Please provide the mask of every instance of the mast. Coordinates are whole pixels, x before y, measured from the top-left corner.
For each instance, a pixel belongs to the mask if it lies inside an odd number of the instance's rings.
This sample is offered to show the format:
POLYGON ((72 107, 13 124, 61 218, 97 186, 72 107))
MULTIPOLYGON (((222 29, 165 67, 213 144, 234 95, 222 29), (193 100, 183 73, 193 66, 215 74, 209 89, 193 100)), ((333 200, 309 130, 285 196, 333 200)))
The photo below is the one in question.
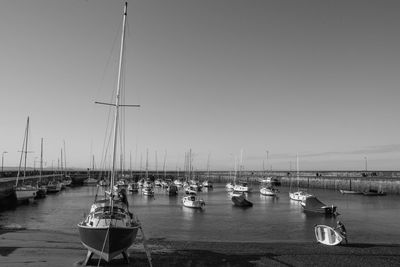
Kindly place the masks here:
POLYGON ((111 208, 113 207, 113 189, 115 177, 116 157, 118 126, 119 115, 120 97, 121 85, 122 63, 124 50, 125 34, 126 25, 127 9, 127 2, 125 2, 124 10, 123 15, 122 32, 121 41, 119 61, 118 74, 117 90, 115 102, 114 132, 113 133, 114 141, 112 145, 112 152, 113 150, 112 159, 111 182, 110 184, 111 192, 110 198, 111 208))
POLYGON ((64 166, 65 176, 67 174, 67 170, 66 159, 66 153, 65 144, 65 140, 63 140, 64 150, 64 166))
POLYGON ((43 167, 43 138, 41 138, 41 149, 40 164, 40 182, 41 182, 43 167))
POLYGON ((155 165, 156 175, 156 179, 160 178, 158 176, 158 162, 157 155, 157 151, 155 151, 155 165))
POLYGON ((63 172, 63 150, 61 147, 61 163, 60 168, 61 166, 60 173, 62 176, 63 172))
MULTIPOLYGON (((28 115, 26 128, 25 130, 23 142, 22 146, 20 159, 18 171, 17 176, 16 182, 15 186, 17 187, 18 186, 18 182, 20 175, 21 170, 21 166, 24 154, 24 149, 27 137, 27 131, 29 123, 29 117, 28 115)), ((26 153, 25 155, 25 167, 26 165, 26 153)), ((25 175, 25 169, 24 171, 24 177, 25 175)))
POLYGON ((132 175, 132 155, 131 154, 132 154, 130 150, 130 174, 131 177, 130 178, 134 177, 132 175))
POLYGON ((149 178, 148 175, 148 148, 146 151, 146 165, 145 174, 145 178, 148 179, 149 178))
POLYGON ((27 150, 28 140, 29 124, 29 117, 28 115, 27 121, 26 132, 25 147, 25 151, 22 153, 25 153, 24 171, 24 179, 26 176, 26 169, 27 155, 28 151, 27 150))
POLYGON ((210 169, 210 153, 208 154, 207 165, 207 181, 209 179, 210 169))
POLYGON ((164 160, 163 168, 164 174, 164 179, 166 179, 166 161, 167 151, 165 151, 164 160))
POLYGON ((299 191, 299 159, 298 154, 297 152, 296 159, 296 164, 297 178, 297 185, 299 191))

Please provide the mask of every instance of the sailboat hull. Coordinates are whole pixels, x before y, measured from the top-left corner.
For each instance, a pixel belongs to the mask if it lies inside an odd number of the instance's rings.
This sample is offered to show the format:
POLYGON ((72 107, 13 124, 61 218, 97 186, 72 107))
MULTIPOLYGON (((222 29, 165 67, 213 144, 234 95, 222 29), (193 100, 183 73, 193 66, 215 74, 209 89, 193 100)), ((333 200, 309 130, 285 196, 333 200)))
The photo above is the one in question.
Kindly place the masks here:
POLYGON ((340 190, 340 193, 345 194, 362 194, 362 192, 355 191, 351 190, 340 190))
POLYGON ((34 199, 36 196, 37 189, 23 188, 18 187, 15 191, 17 199, 17 201, 29 201, 30 199, 34 199))
POLYGON ((135 239, 138 231, 139 226, 131 227, 104 227, 100 228, 96 227, 89 227, 81 225, 78 225, 80 237, 82 244, 90 251, 102 258, 107 262, 111 261, 114 257, 127 250, 131 246, 135 239))

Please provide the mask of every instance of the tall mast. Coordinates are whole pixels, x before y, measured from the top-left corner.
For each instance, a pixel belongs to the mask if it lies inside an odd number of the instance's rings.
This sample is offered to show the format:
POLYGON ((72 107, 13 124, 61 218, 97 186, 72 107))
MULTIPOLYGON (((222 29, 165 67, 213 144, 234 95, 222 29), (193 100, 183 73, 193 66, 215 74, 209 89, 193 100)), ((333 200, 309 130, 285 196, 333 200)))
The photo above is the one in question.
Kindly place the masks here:
POLYGON ((158 179, 158 162, 157 155, 157 151, 155 151, 155 165, 156 175, 156 179, 158 179))
MULTIPOLYGON (((18 185, 18 181, 20 176, 21 170, 21 166, 24 154, 24 149, 26 141, 27 136, 27 132, 29 121, 29 117, 28 115, 26 128, 25 130, 23 142, 22 146, 20 159, 18 171, 17 175, 16 184, 15 186, 17 187, 18 185)), ((25 155, 25 166, 26 164, 26 153, 25 155)))
POLYGON ((148 175, 148 149, 147 147, 146 154, 146 165, 145 174, 145 178, 148 179, 149 178, 148 175))
POLYGON ((43 138, 41 138, 41 149, 40 164, 40 181, 42 177, 43 165, 43 138))
POLYGON ((63 140, 64 150, 64 168, 65 174, 67 174, 67 170, 66 159, 66 151, 65 144, 65 140, 63 140))
POLYGON ((165 151, 164 160, 163 168, 164 174, 164 179, 166 179, 166 161, 167 151, 165 151))
POLYGON ((117 139, 118 129, 119 112, 120 100, 121 80, 122 68, 122 63, 124 50, 125 34, 126 23, 127 11, 127 2, 125 2, 124 10, 123 14, 122 33, 121 40, 120 53, 119 62, 118 75, 117 90, 115 102, 115 106, 114 129, 114 134, 113 132, 114 141, 112 147, 113 154, 112 159, 111 182, 110 186, 111 190, 111 198, 110 196, 111 206, 113 203, 113 189, 115 176, 116 158, 117 139))
POLYGON ((131 154, 132 154, 130 150, 130 173, 131 179, 132 177, 132 155, 131 154))
POLYGON ((61 147, 61 159, 60 163, 61 161, 60 168, 61 166, 60 172, 61 176, 63 172, 63 150, 61 147))
POLYGON ((297 186, 299 190, 299 161, 298 152, 296 155, 296 165, 297 179, 297 186))
POLYGON ((28 115, 27 122, 26 131, 25 135, 26 133, 25 146, 25 152, 24 150, 25 155, 24 168, 24 179, 26 176, 26 169, 27 155, 28 151, 27 150, 28 140, 29 124, 29 117, 28 115))

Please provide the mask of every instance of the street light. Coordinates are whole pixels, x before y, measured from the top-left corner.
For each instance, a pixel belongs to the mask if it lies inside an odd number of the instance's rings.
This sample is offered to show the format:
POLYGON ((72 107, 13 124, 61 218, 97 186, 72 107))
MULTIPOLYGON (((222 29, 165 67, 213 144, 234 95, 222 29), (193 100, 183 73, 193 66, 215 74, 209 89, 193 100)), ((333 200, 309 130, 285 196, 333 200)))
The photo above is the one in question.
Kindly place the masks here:
POLYGON ((2 167, 1 171, 3 172, 4 160, 4 154, 9 153, 7 151, 3 151, 2 154, 2 167))

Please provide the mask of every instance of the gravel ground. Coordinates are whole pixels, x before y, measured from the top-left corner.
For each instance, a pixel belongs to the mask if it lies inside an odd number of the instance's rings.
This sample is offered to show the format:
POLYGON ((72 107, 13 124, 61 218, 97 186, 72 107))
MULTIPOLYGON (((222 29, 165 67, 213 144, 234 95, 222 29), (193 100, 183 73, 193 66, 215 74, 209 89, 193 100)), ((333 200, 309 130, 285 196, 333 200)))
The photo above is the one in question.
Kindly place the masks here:
MULTIPOLYGON (((400 244, 360 244, 350 243, 346 245, 331 247, 312 242, 306 243, 261 243, 195 242, 175 241, 160 239, 151 239, 146 243, 151 252, 152 263, 154 267, 159 266, 225 266, 325 266, 400 266, 400 244)), ((80 243, 78 235, 57 232, 21 229, 0 230, 0 266, 81 266, 86 256, 86 251, 80 243)), ((116 258, 109 263, 101 261, 99 266, 149 266, 141 238, 139 236, 137 241, 129 250, 130 264, 125 264, 120 256, 116 258)), ((89 264, 96 267, 99 263, 95 255, 89 264)))

